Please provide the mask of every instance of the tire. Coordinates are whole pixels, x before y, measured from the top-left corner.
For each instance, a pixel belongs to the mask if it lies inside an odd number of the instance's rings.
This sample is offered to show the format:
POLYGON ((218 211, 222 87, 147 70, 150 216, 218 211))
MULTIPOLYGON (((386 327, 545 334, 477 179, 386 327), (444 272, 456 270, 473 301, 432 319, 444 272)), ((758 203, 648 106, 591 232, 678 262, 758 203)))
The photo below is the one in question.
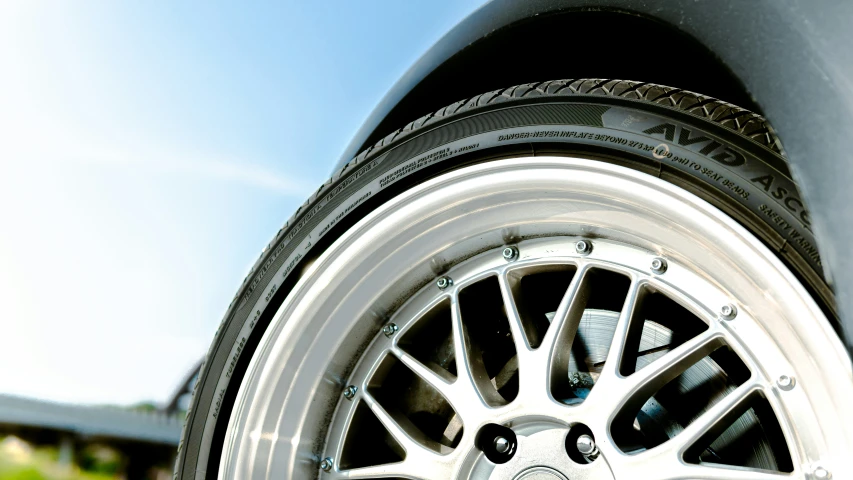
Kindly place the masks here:
POLYGON ((264 331, 305 267, 347 229, 387 200, 435 176, 465 166, 502 158, 542 155, 573 155, 615 164, 659 177, 704 199, 738 221, 771 249, 799 278, 831 319, 835 317, 831 290, 825 282, 806 207, 793 180, 780 143, 770 126, 761 116, 727 103, 676 88, 623 80, 581 79, 552 81, 515 86, 460 101, 399 128, 343 166, 302 205, 268 245, 235 296, 215 336, 199 376, 181 440, 175 475, 180 478, 216 476, 225 432, 240 382, 264 331))

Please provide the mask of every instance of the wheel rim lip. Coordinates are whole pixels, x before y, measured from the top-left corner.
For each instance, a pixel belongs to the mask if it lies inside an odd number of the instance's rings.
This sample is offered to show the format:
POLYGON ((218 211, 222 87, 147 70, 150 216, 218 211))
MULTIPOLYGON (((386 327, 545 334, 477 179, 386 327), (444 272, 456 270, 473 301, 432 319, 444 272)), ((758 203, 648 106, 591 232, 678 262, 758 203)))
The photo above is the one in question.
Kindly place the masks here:
MULTIPOLYGON (((339 359, 320 359, 317 351, 338 351, 345 327, 318 320, 321 309, 305 300, 323 291, 370 292, 362 283, 366 272, 375 272, 379 261, 408 250, 420 252, 423 258, 461 254, 452 242, 411 233, 427 223, 437 230, 449 218, 459 217, 453 210, 462 206, 486 208, 487 200, 498 196, 511 205, 543 196, 542 192, 562 199, 568 204, 620 206, 626 216, 639 216, 647 220, 641 226, 620 230, 625 237, 656 254, 668 249, 677 258, 680 245, 669 245, 648 228, 676 228, 687 239, 687 229, 706 238, 725 239, 728 251, 717 248, 709 258, 725 259, 724 264, 738 268, 741 275, 717 279, 729 292, 746 288, 761 292, 774 291, 774 303, 788 313, 785 325, 763 325, 777 340, 791 345, 785 351, 793 371, 808 371, 801 383, 814 410, 834 412, 835 424, 821 417, 817 422, 825 445, 790 445, 837 471, 843 464, 840 454, 852 441, 839 425, 850 425, 850 417, 841 407, 853 390, 849 358, 823 315, 794 277, 768 249, 731 219, 697 197, 656 178, 621 167, 576 158, 556 157, 526 157, 485 163, 448 173, 402 194, 368 215, 336 241, 303 275, 276 314, 253 358, 241 385, 229 424, 220 469, 220 475, 246 474, 295 476, 297 472, 316 472, 316 461, 305 459, 317 454, 317 437, 306 429, 317 423, 316 403, 336 404, 340 397, 340 379, 333 378, 335 370, 344 370, 339 359), (675 227, 665 222, 681 222, 675 227)), ((601 219, 596 219, 589 209, 550 216, 554 223, 593 226, 600 232, 606 230, 601 219)), ((373 288, 362 304, 384 301, 382 289, 373 288)), ((435 275, 427 267, 414 272, 416 282, 435 275)), ((541 221, 547 217, 530 215, 541 221)))

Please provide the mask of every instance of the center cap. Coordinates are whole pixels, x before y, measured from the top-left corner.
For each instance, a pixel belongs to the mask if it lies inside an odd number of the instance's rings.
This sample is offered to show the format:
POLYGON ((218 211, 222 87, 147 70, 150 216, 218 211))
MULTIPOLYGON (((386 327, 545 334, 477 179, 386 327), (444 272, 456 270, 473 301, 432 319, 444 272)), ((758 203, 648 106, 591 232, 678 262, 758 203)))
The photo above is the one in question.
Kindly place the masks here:
POLYGON ((569 479, 557 471, 547 467, 533 467, 522 472, 517 476, 516 476, 514 480, 567 480, 569 479))

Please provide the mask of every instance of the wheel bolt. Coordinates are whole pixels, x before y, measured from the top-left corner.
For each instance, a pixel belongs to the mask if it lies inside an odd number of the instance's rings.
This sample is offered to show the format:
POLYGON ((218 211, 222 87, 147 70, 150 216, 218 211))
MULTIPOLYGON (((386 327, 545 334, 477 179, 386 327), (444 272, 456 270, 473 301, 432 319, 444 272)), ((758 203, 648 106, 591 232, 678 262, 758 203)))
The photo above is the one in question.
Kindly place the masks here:
POLYGON ((482 451, 488 460, 496 464, 502 464, 511 460, 516 453, 517 445, 517 436, 511 429, 502 425, 494 424, 487 424, 482 426, 476 435, 475 440, 475 446, 482 451))
POLYGON ((589 254, 592 250, 592 244, 585 240, 581 240, 575 243, 575 248, 577 253, 582 254, 589 254))
POLYGON ((322 470, 327 472, 331 470, 333 465, 333 460, 331 457, 327 457, 323 459, 322 459, 320 463, 320 467, 322 470))
POLYGON ((349 385, 343 390, 343 394, 346 399, 351 400, 355 395, 358 389, 355 385, 349 385))
POLYGON ((436 283, 437 287, 441 290, 443 290, 447 288, 453 284, 452 279, 449 277, 444 276, 439 278, 438 279, 436 283))
POLYGON ((517 259, 519 252, 517 248, 512 246, 508 246, 503 249, 502 254, 503 258, 508 261, 513 261, 517 259))
POLYGON ((824 468, 819 466, 813 470, 812 474, 815 479, 822 480, 826 480, 832 477, 829 471, 824 468))
POLYGON ((398 328, 398 326, 394 323, 390 323, 386 325, 385 325, 382 330, 383 334, 387 337, 391 337, 392 336, 397 332, 398 328))
POLYGON ((737 314, 737 309, 733 304, 728 304, 722 306, 720 310, 720 316, 725 320, 731 320, 735 318, 737 314))
POLYGON ((495 450, 499 453, 503 454, 509 450, 510 446, 510 442, 506 438, 502 437, 497 437, 494 441, 495 450))
POLYGON ((585 434, 578 437, 576 444, 578 450, 582 455, 590 460, 594 460, 598 456, 599 452, 597 447, 594 441, 591 436, 585 434))
POLYGON ((666 272, 668 265, 665 259, 659 257, 652 259, 651 266, 651 271, 656 274, 662 274, 666 272))
POLYGON ((795 383, 795 379, 789 376, 785 375, 781 375, 777 380, 777 384, 780 389, 787 391, 793 389, 795 383))

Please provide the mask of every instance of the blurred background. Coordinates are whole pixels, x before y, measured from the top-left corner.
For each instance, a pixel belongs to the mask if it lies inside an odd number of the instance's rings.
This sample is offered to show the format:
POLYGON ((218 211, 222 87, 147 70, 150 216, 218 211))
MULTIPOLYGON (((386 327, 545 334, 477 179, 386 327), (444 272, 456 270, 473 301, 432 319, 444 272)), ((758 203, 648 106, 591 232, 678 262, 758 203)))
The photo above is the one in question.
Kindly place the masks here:
POLYGON ((432 43, 480 4, 481 0, 330 2, 120 2, 92 0, 70 2, 0 1, 0 304, 0 478, 168 478, 196 370, 235 291, 263 247, 310 192, 326 178, 349 140, 386 91, 432 43))

